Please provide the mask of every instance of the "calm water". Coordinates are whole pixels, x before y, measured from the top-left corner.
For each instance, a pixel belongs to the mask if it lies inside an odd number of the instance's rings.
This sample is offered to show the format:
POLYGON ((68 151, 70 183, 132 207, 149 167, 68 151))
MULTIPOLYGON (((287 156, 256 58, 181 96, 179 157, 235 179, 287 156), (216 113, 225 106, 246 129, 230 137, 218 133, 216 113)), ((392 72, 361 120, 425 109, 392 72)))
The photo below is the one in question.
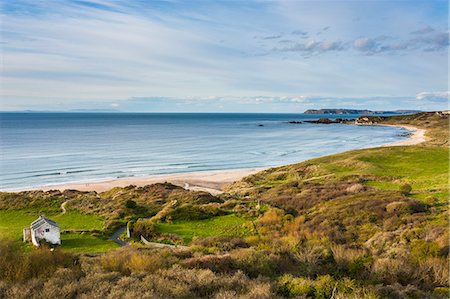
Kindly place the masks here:
POLYGON ((285 114, 130 114, 78 113, 1 113, 0 173, 0 190, 9 190, 70 182, 107 180, 112 178, 198 171, 231 169, 274 166, 292 163, 319 156, 360 148, 376 146, 406 138, 401 136, 402 129, 387 127, 374 127, 334 124, 329 125, 305 124, 296 125, 286 123, 293 120, 318 119, 321 115, 285 114))

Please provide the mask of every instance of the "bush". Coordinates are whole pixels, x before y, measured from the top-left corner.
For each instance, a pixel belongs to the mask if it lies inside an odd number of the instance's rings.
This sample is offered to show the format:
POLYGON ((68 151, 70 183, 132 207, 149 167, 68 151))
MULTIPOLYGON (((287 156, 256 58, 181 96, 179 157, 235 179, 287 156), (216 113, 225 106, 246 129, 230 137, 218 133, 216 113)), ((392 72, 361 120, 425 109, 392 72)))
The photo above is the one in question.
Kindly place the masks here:
POLYGON ((0 240, 0 280, 13 281, 15 282, 27 280, 33 278, 46 277, 50 276, 59 268, 78 267, 78 260, 74 255, 62 251, 58 248, 51 252, 49 247, 44 245, 38 248, 33 248, 31 252, 25 253, 21 250, 18 244, 9 240, 0 240))
POLYGON ((213 248, 219 251, 229 251, 238 248, 248 248, 249 244, 242 239, 241 238, 233 237, 221 236, 223 237, 210 237, 198 238, 194 238, 191 245, 196 245, 204 247, 213 248))
POLYGON ((441 255, 441 251, 439 245, 434 242, 428 242, 424 240, 414 240, 411 245, 411 258, 415 261, 419 261, 424 260, 429 257, 437 257, 441 255))
POLYGON ((400 186, 400 192, 404 195, 408 195, 410 194, 412 190, 412 186, 410 184, 406 183, 400 186))
POLYGON ((152 221, 148 220, 140 220, 135 223, 134 223, 132 228, 133 234, 134 236, 139 238, 141 235, 145 238, 151 239, 156 237, 159 234, 155 225, 152 221))
POLYGON ((102 255, 100 259, 100 265, 104 270, 118 272, 127 275, 134 272, 152 272, 172 266, 178 259, 168 251, 164 250, 140 250, 128 248, 125 250, 118 250, 102 255))
POLYGON ((446 287, 438 287, 434 289, 433 294, 437 295, 438 296, 442 296, 444 298, 449 298, 450 296, 450 288, 446 287))
POLYGON ((218 210, 213 208, 209 208, 203 209, 201 206, 188 204, 185 204, 181 206, 176 208, 167 215, 171 217, 171 219, 176 220, 200 220, 207 219, 217 214, 218 210))
POLYGON ((239 249, 232 252, 230 254, 234 261, 234 264, 236 268, 241 270, 251 277, 256 277, 262 275, 268 277, 272 277, 276 274, 277 270, 277 263, 276 256, 272 255, 265 251, 258 251, 252 248, 248 249, 239 249))
POLYGON ((313 296, 314 292, 314 283, 311 279, 300 277, 295 279, 292 275, 288 274, 281 277, 279 281, 278 293, 284 297, 291 298, 304 297, 313 296))
POLYGON ((315 290, 314 294, 315 298, 323 298, 323 299, 327 298, 331 298, 337 286, 337 282, 329 275, 325 275, 317 277, 315 284, 315 290))
POLYGON ((131 200, 127 200, 125 203, 125 207, 129 209, 133 209, 136 208, 137 205, 135 201, 131 200))

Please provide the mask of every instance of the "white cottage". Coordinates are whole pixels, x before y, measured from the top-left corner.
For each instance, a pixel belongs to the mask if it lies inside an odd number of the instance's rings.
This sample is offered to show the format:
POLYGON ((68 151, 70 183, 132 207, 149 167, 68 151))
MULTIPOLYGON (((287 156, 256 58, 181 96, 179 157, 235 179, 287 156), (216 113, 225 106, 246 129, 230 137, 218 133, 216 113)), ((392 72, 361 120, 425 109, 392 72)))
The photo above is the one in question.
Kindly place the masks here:
POLYGON ((42 239, 51 244, 57 245, 61 245, 60 235, 60 228, 57 223, 49 219, 44 216, 40 216, 39 218, 32 222, 29 229, 28 228, 24 229, 24 241, 28 240, 28 236, 30 236, 32 242, 35 246, 39 246, 42 239))

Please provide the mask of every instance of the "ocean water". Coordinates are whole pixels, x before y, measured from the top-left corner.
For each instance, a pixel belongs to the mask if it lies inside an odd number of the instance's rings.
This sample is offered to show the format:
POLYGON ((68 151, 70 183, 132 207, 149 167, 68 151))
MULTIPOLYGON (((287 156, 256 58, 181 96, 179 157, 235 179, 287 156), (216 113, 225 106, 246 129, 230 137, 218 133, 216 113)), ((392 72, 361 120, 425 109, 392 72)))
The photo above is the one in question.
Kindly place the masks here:
MULTIPOLYGON (((324 155, 355 149, 377 146, 406 138, 404 129, 388 127, 378 127, 337 124, 288 124, 287 121, 300 121, 322 117, 322 115, 284 114, 166 114, 95 113, 0 113, 0 190, 13 190, 72 182, 102 181, 114 178, 188 172, 275 166, 289 164, 324 155)), ((353 115, 347 115, 348 119, 358 117, 353 115)))

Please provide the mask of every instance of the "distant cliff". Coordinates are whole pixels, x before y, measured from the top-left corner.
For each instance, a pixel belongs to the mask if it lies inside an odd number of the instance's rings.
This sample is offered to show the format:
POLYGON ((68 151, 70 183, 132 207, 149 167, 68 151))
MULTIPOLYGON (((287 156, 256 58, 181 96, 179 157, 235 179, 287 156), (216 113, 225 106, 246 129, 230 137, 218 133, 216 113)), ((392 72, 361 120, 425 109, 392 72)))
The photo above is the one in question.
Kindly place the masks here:
POLYGON ((420 112, 421 111, 415 110, 407 110, 385 111, 377 111, 367 110, 347 109, 310 109, 303 112, 306 114, 362 114, 366 115, 381 114, 408 114, 420 112))

